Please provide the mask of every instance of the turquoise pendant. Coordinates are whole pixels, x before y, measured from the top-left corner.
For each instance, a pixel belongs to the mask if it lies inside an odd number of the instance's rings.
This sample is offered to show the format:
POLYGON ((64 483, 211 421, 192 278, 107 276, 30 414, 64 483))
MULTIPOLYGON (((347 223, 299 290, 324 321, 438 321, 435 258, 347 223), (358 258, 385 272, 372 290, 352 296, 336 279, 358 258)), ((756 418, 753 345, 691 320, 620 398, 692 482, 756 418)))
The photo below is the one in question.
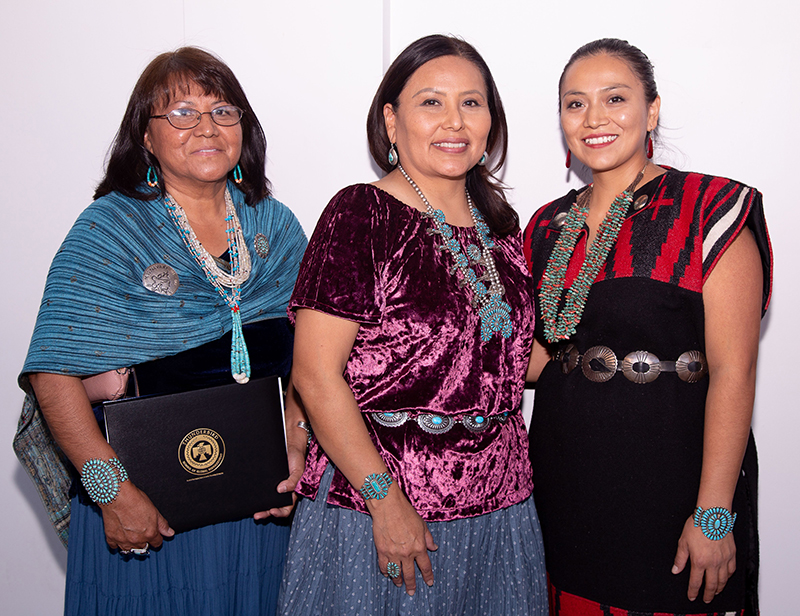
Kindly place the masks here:
POLYGON ((251 374, 251 368, 248 350, 243 335, 241 318, 238 305, 231 310, 232 320, 231 366, 232 376, 237 383, 244 384, 249 381, 251 374))

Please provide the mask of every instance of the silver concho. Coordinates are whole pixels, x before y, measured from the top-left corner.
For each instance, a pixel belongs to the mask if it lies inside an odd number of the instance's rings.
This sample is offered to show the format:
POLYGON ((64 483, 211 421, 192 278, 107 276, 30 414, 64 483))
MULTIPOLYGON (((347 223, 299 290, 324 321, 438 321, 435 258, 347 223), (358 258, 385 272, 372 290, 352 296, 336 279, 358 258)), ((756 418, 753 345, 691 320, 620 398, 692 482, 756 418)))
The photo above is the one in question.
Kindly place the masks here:
POLYGON ((146 268, 142 277, 143 286, 150 291, 160 294, 170 296, 174 294, 179 286, 179 278, 175 270, 168 265, 163 263, 157 263, 146 268))
POLYGON ((629 353, 623 360, 621 365, 622 371, 626 378, 635 383, 642 384, 653 382, 659 375, 661 371, 661 366, 658 357, 649 352, 641 350, 629 353))
POLYGON ((269 253, 270 249, 269 241, 265 235, 261 233, 257 233, 254 239, 254 248, 257 255, 262 258, 267 258, 269 253))
POLYGON ((554 216, 551 222, 551 227, 560 229, 564 226, 567 215, 567 212, 560 212, 554 216))
POLYGON ((608 381, 613 377, 617 369, 618 363, 617 357, 611 349, 605 346, 594 346, 584 353, 582 361, 582 370, 584 374, 589 380, 599 383, 608 381))
POLYGON ((483 415, 466 415, 460 422, 469 430, 473 432, 481 432, 487 428, 488 428, 491 422, 490 418, 483 415))
POLYGON ((408 413, 404 411, 399 411, 397 412, 377 412, 372 415, 377 422, 382 425, 388 427, 397 427, 405 423, 408 419, 408 413))
POLYGON ((578 365, 579 359, 579 354, 575 345, 571 343, 557 351, 555 358, 560 364, 562 373, 566 375, 571 373, 574 368, 578 365))
POLYGON ((417 416, 416 420, 420 427, 425 431, 432 434, 441 434, 447 432, 453 427, 454 423, 453 419, 447 416, 428 414, 422 414, 417 416))
POLYGON ((693 383, 698 381, 705 377, 708 371, 708 367, 706 359, 703 353, 699 351, 688 351, 681 354, 676 362, 676 372, 680 379, 689 383, 693 383))
POLYGON ((643 208, 648 203, 649 197, 646 195, 641 195, 634 201, 632 206, 634 211, 637 211, 643 208))

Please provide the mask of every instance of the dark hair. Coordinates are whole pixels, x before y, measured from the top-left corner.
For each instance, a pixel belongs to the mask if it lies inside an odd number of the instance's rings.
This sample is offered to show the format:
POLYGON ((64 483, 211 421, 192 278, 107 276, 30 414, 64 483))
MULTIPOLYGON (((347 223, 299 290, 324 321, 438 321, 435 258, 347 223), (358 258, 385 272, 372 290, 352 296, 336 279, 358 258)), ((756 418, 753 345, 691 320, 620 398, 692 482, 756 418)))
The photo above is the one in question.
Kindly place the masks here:
POLYGON ((184 47, 161 54, 151 61, 140 76, 132 92, 122 121, 109 152, 105 176, 95 191, 95 199, 117 190, 127 196, 139 199, 153 199, 164 196, 164 186, 159 162, 144 146, 144 135, 157 103, 166 104, 180 93, 186 93, 194 83, 202 90, 203 94, 217 96, 244 110, 242 120, 242 148, 239 162, 243 180, 237 187, 244 193, 246 203, 253 205, 269 195, 270 186, 265 174, 266 142, 263 130, 240 84, 229 67, 213 54, 196 47, 184 47), (152 190, 143 185, 149 166, 155 167, 160 187, 152 190))
MULTIPOLYGON (((575 62, 589 56, 610 55, 618 58, 625 62, 638 80, 642 83, 647 104, 653 103, 658 96, 658 92, 654 76, 654 68, 648 57, 638 48, 624 40, 613 38, 604 38, 587 43, 574 52, 565 66, 559 80, 559 114, 561 107, 561 89, 566 72, 575 62)), ((655 140, 657 128, 650 132, 655 140)))
POLYGON ((501 168, 506 158, 508 133, 504 109, 491 72, 482 57, 472 45, 453 36, 430 35, 413 42, 398 56, 387 70, 371 104, 367 120, 367 130, 370 152, 377 165, 388 174, 394 169, 387 159, 390 142, 386 131, 383 110, 388 102, 397 110, 399 96, 411 76, 424 64, 439 57, 454 56, 470 61, 480 71, 485 83, 491 120, 491 127, 487 140, 488 160, 486 166, 476 165, 467 173, 466 184, 475 205, 480 211, 494 234, 503 237, 519 229, 519 218, 516 212, 508 203, 504 194, 502 185, 492 174, 501 168))

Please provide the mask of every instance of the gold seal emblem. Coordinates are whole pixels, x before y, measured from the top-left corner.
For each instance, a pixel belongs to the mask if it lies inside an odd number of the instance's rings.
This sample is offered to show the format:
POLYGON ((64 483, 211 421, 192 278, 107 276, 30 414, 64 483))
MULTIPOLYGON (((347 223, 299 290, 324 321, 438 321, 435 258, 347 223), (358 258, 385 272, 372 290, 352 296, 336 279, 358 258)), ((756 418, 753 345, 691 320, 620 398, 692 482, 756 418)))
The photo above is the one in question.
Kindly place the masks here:
POLYGON ((221 436, 213 430, 206 428, 198 428, 187 434, 182 440, 178 449, 178 456, 181 466, 189 473, 196 476, 208 475, 219 468, 225 458, 225 444, 221 436))

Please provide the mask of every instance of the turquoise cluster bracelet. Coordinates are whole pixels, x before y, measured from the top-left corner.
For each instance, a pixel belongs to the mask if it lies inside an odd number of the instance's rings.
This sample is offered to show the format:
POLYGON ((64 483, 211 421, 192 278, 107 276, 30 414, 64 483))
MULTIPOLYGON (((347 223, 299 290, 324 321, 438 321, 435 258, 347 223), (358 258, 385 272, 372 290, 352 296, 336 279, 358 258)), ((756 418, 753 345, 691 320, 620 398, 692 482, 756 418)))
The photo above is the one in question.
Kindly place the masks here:
POLYGON ((97 458, 87 460, 84 464, 81 471, 81 481, 90 499, 97 504, 106 505, 114 501, 120 491, 120 484, 128 479, 127 471, 117 457, 105 461, 97 458))
POLYGON ((380 500, 384 498, 388 493, 388 489, 393 484, 393 479, 387 472, 378 474, 374 473, 367 476, 362 487, 359 490, 365 500, 373 499, 380 500))
POLYGON ((700 527, 704 535, 709 539, 713 541, 718 541, 724 538, 732 530, 738 514, 732 513, 724 507, 715 507, 704 510, 698 506, 693 517, 694 527, 700 527))

